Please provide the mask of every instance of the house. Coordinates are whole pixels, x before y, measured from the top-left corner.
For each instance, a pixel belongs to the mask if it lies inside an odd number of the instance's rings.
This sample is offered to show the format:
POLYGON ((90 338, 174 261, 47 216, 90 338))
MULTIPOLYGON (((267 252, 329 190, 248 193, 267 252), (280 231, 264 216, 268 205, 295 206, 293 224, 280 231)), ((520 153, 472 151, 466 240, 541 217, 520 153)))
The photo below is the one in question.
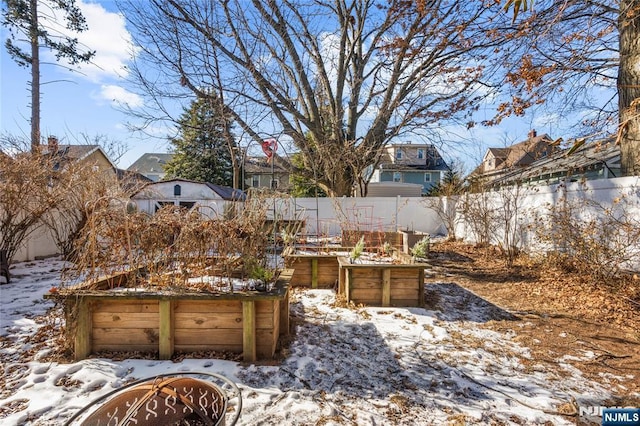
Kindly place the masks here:
POLYGON ((289 178, 289 171, 285 168, 283 160, 277 155, 273 157, 276 160, 269 161, 266 156, 247 157, 244 162, 242 181, 243 183, 243 189, 252 188, 270 188, 282 192, 287 192, 291 186, 289 178))
POLYGON ((169 153, 145 153, 137 160, 133 164, 126 169, 129 171, 139 173, 154 182, 162 180, 166 174, 164 170, 165 165, 172 159, 173 154, 169 153))
POLYGON ((47 145, 42 150, 43 155, 49 156, 55 160, 54 165, 54 169, 58 169, 62 168, 67 164, 75 162, 83 162, 91 165, 94 171, 111 171, 116 172, 117 167, 105 152, 99 145, 79 144, 81 145, 60 145, 56 136, 49 136, 47 145))
POLYGON ((481 184, 491 186, 507 174, 520 171, 536 161, 544 158, 559 150, 558 143, 554 141, 546 134, 538 135, 535 130, 531 130, 528 135, 527 139, 510 146, 502 148, 489 148, 485 154, 482 162, 466 179, 472 184, 481 184))
POLYGON ((450 169, 434 145, 428 144, 410 144, 393 144, 386 146, 383 154, 377 168, 370 168, 368 172, 371 173, 370 183, 387 182, 418 184, 422 185, 422 194, 427 194, 431 187, 440 181, 443 173, 450 169))
POLYGON ((132 195, 131 199, 136 205, 139 210, 152 214, 163 206, 172 205, 190 209, 196 208, 204 215, 210 218, 214 218, 224 214, 238 203, 245 201, 245 194, 241 191, 229 187, 179 178, 150 183, 132 195))
MULTIPOLYGON (((98 145, 69 145, 59 144, 58 138, 50 135, 47 140, 47 144, 40 147, 40 154, 48 160, 43 162, 49 170, 50 187, 55 185, 57 172, 65 169, 69 164, 82 164, 83 172, 88 173, 89 177, 101 175, 108 179, 113 178, 114 187, 116 187, 117 168, 103 149, 98 145)), ((29 234, 13 257, 13 261, 21 261, 56 255, 61 251, 53 234, 50 227, 44 226, 39 226, 33 232, 29 234)), ((77 201, 68 187, 64 189, 69 193, 71 198, 63 203, 64 207, 73 207, 77 201)), ((63 222, 64 217, 57 221, 60 226, 59 230, 64 236, 65 228, 73 225, 63 222)))
POLYGON ((494 180, 494 186, 512 185, 516 183, 528 185, 546 185, 555 184, 566 181, 572 181, 602 179, 621 177, 620 148, 612 138, 588 143, 582 141, 576 142, 570 148, 559 150, 554 153, 532 163, 525 168, 511 171, 494 180))

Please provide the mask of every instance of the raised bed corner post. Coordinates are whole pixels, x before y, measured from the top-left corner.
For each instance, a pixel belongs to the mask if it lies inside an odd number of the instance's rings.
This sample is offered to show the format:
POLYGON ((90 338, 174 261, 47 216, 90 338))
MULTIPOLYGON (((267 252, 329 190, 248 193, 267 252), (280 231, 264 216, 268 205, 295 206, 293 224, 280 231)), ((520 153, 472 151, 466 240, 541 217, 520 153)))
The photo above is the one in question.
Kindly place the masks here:
POLYGON ((421 269, 419 273, 419 277, 418 284, 419 291, 418 295, 419 299, 418 301, 419 303, 419 307, 424 307, 425 305, 425 273, 424 269, 421 269))
POLYGON ((90 355, 92 347, 92 338, 91 334, 92 330, 91 313, 86 298, 81 297, 76 299, 76 330, 74 342, 74 360, 77 361, 85 359, 90 355))
POLYGON ((387 268, 382 269, 382 305, 384 307, 389 307, 391 304, 391 270, 387 268))
POLYGON ((312 288, 317 290, 318 286, 318 260, 317 258, 313 258, 312 260, 311 258, 311 264, 312 284, 312 288))
POLYGON ((243 313, 242 317, 243 321, 243 360, 246 362, 255 362, 257 358, 256 351, 256 316, 255 301, 243 301, 242 304, 243 313))

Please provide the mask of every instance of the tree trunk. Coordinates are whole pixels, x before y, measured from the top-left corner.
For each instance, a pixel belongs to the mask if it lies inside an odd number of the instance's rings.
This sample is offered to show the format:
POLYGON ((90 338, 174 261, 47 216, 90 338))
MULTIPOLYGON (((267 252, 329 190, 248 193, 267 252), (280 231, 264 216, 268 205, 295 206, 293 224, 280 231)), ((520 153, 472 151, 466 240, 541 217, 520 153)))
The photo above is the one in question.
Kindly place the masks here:
POLYGON ((40 140, 40 78, 39 45, 38 22, 38 11, 37 6, 38 0, 30 0, 30 11, 31 15, 30 30, 31 58, 31 74, 32 79, 31 84, 31 151, 34 153, 39 150, 40 140))
POLYGON ((633 175, 640 175, 640 7, 636 0, 620 0, 619 28, 620 48, 620 63, 618 73, 619 118, 620 130, 621 162, 622 174, 626 176, 633 175))

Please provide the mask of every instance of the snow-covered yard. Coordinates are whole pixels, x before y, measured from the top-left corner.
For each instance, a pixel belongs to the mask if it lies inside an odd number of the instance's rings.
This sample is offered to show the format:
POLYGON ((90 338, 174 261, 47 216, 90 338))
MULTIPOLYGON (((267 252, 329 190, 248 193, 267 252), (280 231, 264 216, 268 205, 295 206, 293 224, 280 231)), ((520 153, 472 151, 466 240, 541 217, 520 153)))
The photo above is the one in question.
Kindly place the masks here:
MULTIPOLYGON (((13 268, 11 284, 0 286, 0 355, 3 371, 0 395, 0 423, 4 425, 59 425, 92 400, 132 380, 173 372, 204 371, 221 374, 237 383, 242 392, 243 404, 239 425, 268 425, 350 424, 357 425, 476 425, 495 424, 568 425, 576 423, 578 407, 599 405, 618 389, 588 380, 576 369, 561 359, 553 371, 531 360, 528 350, 517 343, 515 331, 498 332, 482 326, 489 321, 511 319, 509 313, 487 302, 454 283, 429 284, 427 288, 432 310, 413 308, 370 308, 343 306, 331 290, 294 290, 291 303, 293 333, 278 361, 249 365, 237 362, 213 359, 183 359, 178 362, 141 359, 114 360, 95 358, 67 364, 43 361, 56 342, 56 333, 38 333, 38 329, 51 327, 51 316, 44 316, 53 305, 41 296, 58 284, 62 261, 48 260, 18 264, 13 268)), ((592 355, 584 353, 585 361, 592 355)))

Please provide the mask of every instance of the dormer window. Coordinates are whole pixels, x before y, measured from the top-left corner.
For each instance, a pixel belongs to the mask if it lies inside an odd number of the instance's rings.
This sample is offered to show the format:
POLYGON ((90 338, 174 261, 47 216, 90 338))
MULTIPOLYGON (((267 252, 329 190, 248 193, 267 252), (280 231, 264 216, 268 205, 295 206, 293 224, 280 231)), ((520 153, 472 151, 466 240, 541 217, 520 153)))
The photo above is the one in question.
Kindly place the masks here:
POLYGON ((396 151, 396 158, 397 160, 401 160, 403 157, 403 153, 401 148, 398 148, 396 151))
POLYGON ((418 148, 417 151, 417 158, 420 159, 424 159, 424 149, 422 148, 418 148))

